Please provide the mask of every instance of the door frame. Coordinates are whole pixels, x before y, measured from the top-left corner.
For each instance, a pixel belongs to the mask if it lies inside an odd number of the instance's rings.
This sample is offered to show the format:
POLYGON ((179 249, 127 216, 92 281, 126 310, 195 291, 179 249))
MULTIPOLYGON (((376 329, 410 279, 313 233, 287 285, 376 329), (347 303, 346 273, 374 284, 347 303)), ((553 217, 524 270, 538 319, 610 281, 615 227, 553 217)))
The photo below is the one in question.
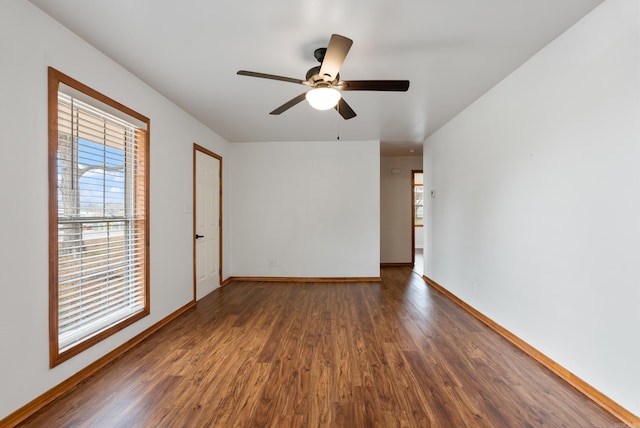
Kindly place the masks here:
POLYGON ((196 159, 197 151, 217 159, 220 163, 219 174, 219 224, 218 228, 219 248, 219 283, 221 288, 223 285, 222 278, 223 244, 222 246, 223 234, 223 197, 223 157, 195 143, 193 145, 193 171, 192 175, 193 181, 193 205, 192 209, 193 215, 192 221, 193 225, 192 237, 193 245, 193 302, 197 303, 197 289, 196 264, 197 260, 196 253, 196 219, 197 210, 196 208, 197 198, 196 185, 197 187, 196 168, 196 159))
MULTIPOLYGON (((413 268, 415 264, 415 230, 416 226, 415 221, 415 199, 414 195, 415 187, 415 174, 420 173, 424 174, 424 169, 418 170, 411 170, 411 267, 413 268)), ((424 175, 423 177, 423 193, 424 191, 424 175)), ((423 218, 423 228, 424 226, 424 216, 423 218)))

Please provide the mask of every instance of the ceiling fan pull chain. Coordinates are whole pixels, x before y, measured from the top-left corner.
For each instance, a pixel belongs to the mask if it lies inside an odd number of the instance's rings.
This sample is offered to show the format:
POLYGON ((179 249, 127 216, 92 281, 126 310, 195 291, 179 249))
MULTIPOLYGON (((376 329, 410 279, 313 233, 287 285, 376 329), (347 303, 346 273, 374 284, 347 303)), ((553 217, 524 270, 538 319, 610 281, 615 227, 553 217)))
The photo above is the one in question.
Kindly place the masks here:
MULTIPOLYGON (((336 116, 337 130, 337 141, 341 140, 340 139, 340 125, 339 116, 336 116)), ((340 113, 340 103, 338 103, 335 108, 338 113, 340 113)))

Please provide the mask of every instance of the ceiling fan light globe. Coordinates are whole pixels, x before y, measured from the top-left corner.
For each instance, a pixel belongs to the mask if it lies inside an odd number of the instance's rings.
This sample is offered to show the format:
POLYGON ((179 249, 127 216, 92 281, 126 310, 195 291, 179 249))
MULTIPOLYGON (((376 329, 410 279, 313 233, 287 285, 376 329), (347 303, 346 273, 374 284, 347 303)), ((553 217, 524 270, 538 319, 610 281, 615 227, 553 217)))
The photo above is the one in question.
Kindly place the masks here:
POLYGON ((327 110, 335 107, 341 98, 341 94, 340 91, 334 88, 316 88, 311 90, 306 93, 306 98, 309 104, 314 108, 318 110, 327 110))

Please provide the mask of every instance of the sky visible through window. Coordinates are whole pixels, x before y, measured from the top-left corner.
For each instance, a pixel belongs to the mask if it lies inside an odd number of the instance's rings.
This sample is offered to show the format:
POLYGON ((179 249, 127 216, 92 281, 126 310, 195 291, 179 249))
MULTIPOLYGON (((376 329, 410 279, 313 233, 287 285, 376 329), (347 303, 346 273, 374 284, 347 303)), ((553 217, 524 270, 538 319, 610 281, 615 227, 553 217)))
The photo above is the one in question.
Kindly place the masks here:
POLYGON ((82 139, 78 140, 78 160, 79 168, 87 170, 79 179, 80 201, 81 210, 103 207, 106 215, 117 215, 116 211, 124 210, 124 151, 101 144, 82 139), (104 164, 104 168, 94 167, 104 164))
MULTIPOLYGON (((78 139, 77 161, 78 165, 78 197, 80 212, 80 216, 103 216, 107 217, 124 215, 125 193, 125 176, 124 171, 125 155, 124 151, 110 146, 83 139, 78 139)), ((63 203, 61 193, 58 193, 59 203, 63 203)), ((59 165, 57 173, 61 174, 62 170, 59 165)))

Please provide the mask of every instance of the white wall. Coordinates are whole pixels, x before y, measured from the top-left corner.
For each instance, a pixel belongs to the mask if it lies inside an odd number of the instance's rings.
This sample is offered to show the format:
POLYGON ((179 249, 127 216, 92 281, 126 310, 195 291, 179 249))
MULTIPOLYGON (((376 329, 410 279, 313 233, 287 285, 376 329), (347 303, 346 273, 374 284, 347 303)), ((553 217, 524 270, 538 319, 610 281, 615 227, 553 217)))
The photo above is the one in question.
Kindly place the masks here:
MULTIPOLYGON (((384 156, 380 158, 380 174, 381 186, 380 190, 381 256, 381 263, 410 263, 412 253, 411 242, 412 224, 412 208, 411 204, 412 198, 411 180, 412 170, 423 170, 422 157, 416 156, 400 156, 396 157, 384 156), (399 170, 399 174, 392 174, 393 169, 399 170)), ((420 231, 416 236, 416 247, 422 247, 422 228, 415 228, 420 231)))
POLYGON ((379 141, 330 141, 326 142, 265 142, 232 144, 230 150, 231 212, 231 276, 288 277, 378 277, 380 256, 379 215, 380 198, 379 141))
MULTIPOLYGON (((24 0, 3 0, 0 4, 0 142, 2 152, 2 166, 0 170, 0 187, 2 238, 0 245, 0 272, 2 296, 0 303, 0 419, 9 414, 187 303, 192 299, 192 214, 185 214, 183 205, 192 203, 192 144, 196 142, 226 158, 228 143, 171 103, 135 77, 78 38, 24 0), (145 115, 151 119, 150 199, 151 243, 150 251, 151 315, 141 321, 50 371, 48 357, 48 226, 47 161, 47 66, 52 66, 145 115)), ((222 271, 228 273, 228 264, 222 271)))
POLYGON ((425 143, 426 190, 436 188, 437 198, 427 198, 430 231, 425 274, 632 412, 640 415, 640 343, 638 339, 640 291, 640 3, 636 0, 608 0, 433 135, 425 143))

